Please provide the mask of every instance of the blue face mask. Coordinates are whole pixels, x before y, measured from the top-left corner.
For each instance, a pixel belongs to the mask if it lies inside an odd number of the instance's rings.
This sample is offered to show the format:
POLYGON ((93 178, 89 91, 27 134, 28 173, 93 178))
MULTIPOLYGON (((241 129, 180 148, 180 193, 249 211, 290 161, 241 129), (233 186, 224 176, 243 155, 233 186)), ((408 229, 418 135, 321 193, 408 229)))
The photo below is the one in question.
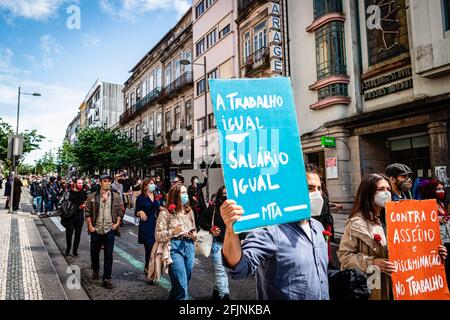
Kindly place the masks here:
POLYGON ((185 205, 188 203, 189 199, 188 195, 186 194, 182 194, 181 197, 182 204, 185 205))
POLYGON ((148 186, 148 190, 153 193, 154 191, 155 193, 156 188, 155 184, 149 184, 148 186))

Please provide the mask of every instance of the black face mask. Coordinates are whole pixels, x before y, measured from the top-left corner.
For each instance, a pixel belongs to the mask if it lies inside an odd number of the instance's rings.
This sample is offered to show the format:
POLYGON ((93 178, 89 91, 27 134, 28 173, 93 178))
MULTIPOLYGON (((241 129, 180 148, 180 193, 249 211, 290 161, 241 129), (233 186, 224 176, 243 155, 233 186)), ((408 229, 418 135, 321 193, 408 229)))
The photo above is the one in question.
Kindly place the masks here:
POLYGON ((227 200, 227 196, 225 195, 224 194, 221 198, 222 203, 226 201, 227 200))

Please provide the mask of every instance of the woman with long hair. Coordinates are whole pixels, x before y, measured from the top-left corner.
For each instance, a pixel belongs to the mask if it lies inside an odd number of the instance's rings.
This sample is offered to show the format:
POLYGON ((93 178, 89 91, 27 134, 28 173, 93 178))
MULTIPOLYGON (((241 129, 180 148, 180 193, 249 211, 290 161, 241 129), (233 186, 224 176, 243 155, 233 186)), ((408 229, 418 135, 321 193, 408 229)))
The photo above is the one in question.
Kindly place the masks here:
POLYGON ((215 201, 200 218, 199 221, 200 228, 211 233, 213 237, 213 241, 211 255, 213 262, 215 276, 213 296, 213 300, 230 300, 229 295, 229 285, 228 278, 222 260, 222 250, 226 227, 220 213, 220 208, 227 199, 227 192, 225 187, 223 185, 216 194, 215 201))
POLYGON ((160 208, 160 203, 155 197, 156 186, 154 180, 147 178, 141 183, 141 194, 136 198, 135 215, 139 220, 139 227, 138 240, 139 244, 143 244, 145 249, 145 264, 144 273, 148 275, 148 268, 153 245, 155 242, 155 235, 156 223, 160 208))
POLYGON ((189 198, 186 186, 179 184, 175 184, 169 190, 167 203, 165 208, 161 210, 157 222, 156 237, 156 241, 163 243, 170 242, 170 255, 172 263, 169 267, 169 274, 172 286, 169 297, 170 300, 189 300, 189 295, 188 290, 195 259, 195 247, 194 242, 197 237, 197 232, 193 210, 188 206, 189 198))
MULTIPOLYGON (((396 271, 394 264, 389 261, 386 235, 384 221, 386 203, 391 200, 391 188, 387 178, 379 174, 371 174, 368 178, 364 179, 361 183, 358 190, 352 212, 346 225, 339 249, 337 253, 341 266, 341 270, 356 268, 367 274, 373 273, 378 270, 381 271, 381 287, 373 289, 369 300, 388 300, 392 298, 391 274, 396 271)), ((439 246, 439 252, 444 259, 447 253, 445 247, 439 246)))

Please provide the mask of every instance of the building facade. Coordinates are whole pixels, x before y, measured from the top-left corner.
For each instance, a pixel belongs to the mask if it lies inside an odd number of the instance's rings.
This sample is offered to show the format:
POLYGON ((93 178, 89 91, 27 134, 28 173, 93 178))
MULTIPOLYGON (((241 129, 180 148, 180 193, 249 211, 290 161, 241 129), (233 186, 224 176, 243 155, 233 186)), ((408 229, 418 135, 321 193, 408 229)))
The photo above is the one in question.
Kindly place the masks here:
POLYGON ((332 201, 351 204, 362 177, 371 173, 382 172, 388 164, 396 162, 405 163, 412 168, 415 177, 426 177, 438 176, 450 187, 447 177, 449 165, 449 152, 448 148, 450 109, 450 36, 448 31, 449 1, 393 0, 317 0, 313 1, 294 1, 289 3, 290 51, 302 53, 290 60, 298 115, 306 161, 320 165, 327 174, 327 185, 332 201), (322 138, 328 138, 336 143, 325 147, 322 138))
POLYGON ((85 127, 90 127, 103 126, 110 128, 119 122, 119 118, 122 113, 124 108, 122 91, 123 89, 123 85, 109 83, 97 80, 92 87, 86 97, 84 103, 86 106, 84 109, 86 113, 85 116, 85 127))
POLYGON ((194 97, 194 109, 195 137, 194 150, 195 164, 194 171, 186 173, 187 178, 195 174, 201 177, 200 170, 205 171, 208 165, 209 177, 209 184, 204 196, 208 197, 217 191, 223 184, 223 175, 219 159, 219 144, 215 121, 207 82, 205 77, 209 79, 215 78, 226 79, 238 78, 239 74, 237 18, 237 0, 194 0, 192 13, 193 25, 193 42, 194 46, 193 55, 194 97))
POLYGON ((238 16, 237 20, 239 52, 239 69, 241 78, 257 78, 279 76, 289 76, 289 55, 287 39, 288 35, 286 0, 278 0, 274 1, 266 0, 238 0, 238 16))
POLYGON ((141 147, 145 144, 153 145, 154 153, 149 156, 149 163, 147 168, 129 168, 134 174, 143 176, 148 175, 156 176, 160 175, 168 185, 184 170, 192 169, 193 155, 192 149, 193 141, 193 82, 192 65, 181 64, 183 60, 192 63, 192 28, 191 11, 189 10, 179 21, 138 63, 131 71, 132 75, 126 82, 123 90, 124 100, 124 112, 120 117, 120 130, 124 133, 134 142, 141 147))

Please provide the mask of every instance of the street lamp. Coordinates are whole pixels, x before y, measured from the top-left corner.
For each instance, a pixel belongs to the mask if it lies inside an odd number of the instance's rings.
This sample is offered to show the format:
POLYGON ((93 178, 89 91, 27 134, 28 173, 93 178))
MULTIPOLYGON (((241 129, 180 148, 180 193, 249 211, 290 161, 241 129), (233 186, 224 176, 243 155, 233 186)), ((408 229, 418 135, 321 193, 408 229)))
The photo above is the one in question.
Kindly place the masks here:
MULTIPOLYGON (((185 66, 190 65, 194 65, 203 66, 204 72, 205 89, 204 100, 205 123, 205 143, 207 159, 209 157, 208 148, 208 122, 207 101, 208 103, 207 94, 208 90, 207 63, 206 56, 204 56, 204 63, 194 63, 190 61, 185 59, 180 61, 180 64, 185 66)), ((205 158, 206 170, 206 175, 209 180, 209 164, 208 164, 206 159, 205 158)), ((209 202, 209 181, 206 186, 207 199, 209 202)))
MULTIPOLYGON (((19 127, 20 107, 20 101, 21 95, 28 95, 36 97, 40 97, 42 95, 39 93, 29 93, 23 92, 21 91, 21 87, 19 87, 18 90, 18 97, 17 116, 16 135, 19 135, 19 127)), ((11 192, 9 209, 9 213, 13 213, 13 200, 14 182, 16 167, 15 163, 16 161, 15 156, 16 155, 12 154, 12 173, 11 192)))

